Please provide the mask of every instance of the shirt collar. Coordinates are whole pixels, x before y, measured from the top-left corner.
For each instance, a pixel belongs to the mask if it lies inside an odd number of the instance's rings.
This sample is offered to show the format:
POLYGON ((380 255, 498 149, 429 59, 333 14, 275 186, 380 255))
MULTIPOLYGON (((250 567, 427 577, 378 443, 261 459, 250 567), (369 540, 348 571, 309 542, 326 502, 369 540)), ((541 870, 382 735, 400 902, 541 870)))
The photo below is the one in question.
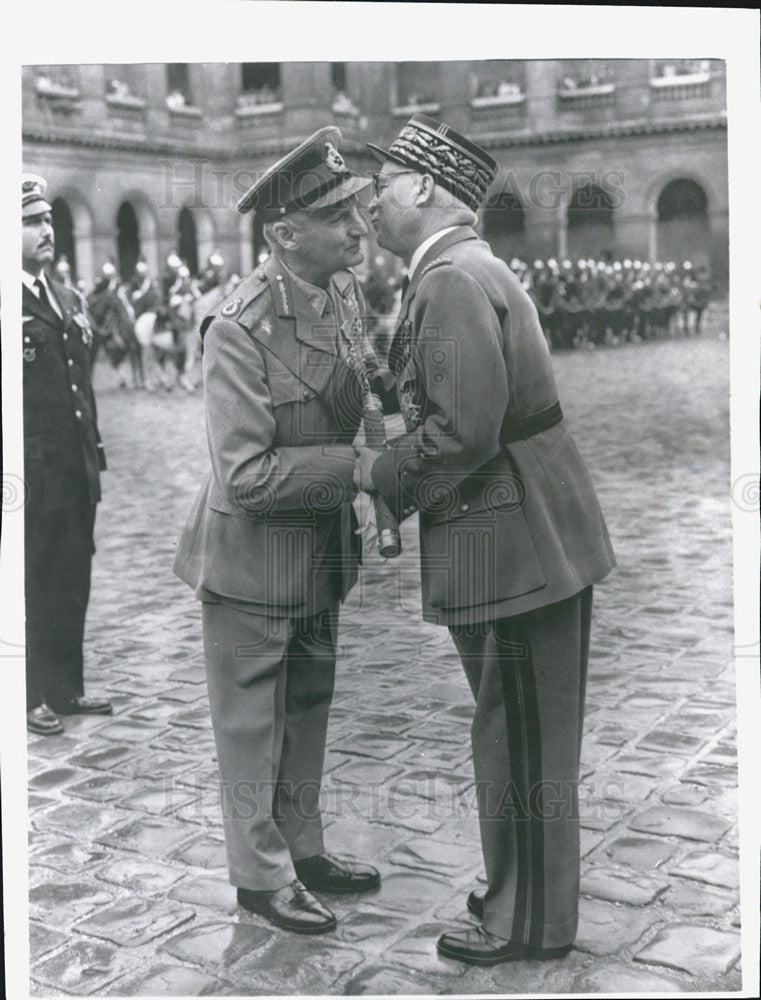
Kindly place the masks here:
POLYGON ((63 312, 56 296, 51 288, 44 270, 36 277, 22 269, 22 282, 36 298, 40 299, 40 293, 35 283, 40 280, 45 288, 50 306, 59 317, 63 319, 63 312))
MULTIPOLYGON (((38 278, 30 273, 22 269, 22 281, 25 286, 37 296, 38 291, 34 285, 38 278)), ((39 274, 39 280, 43 281, 45 283, 47 289, 47 283, 45 277, 44 271, 39 274)))
POLYGON ((418 246, 412 256, 408 270, 408 275, 411 282, 415 271, 426 252, 432 245, 442 237, 458 228, 456 225, 444 228, 431 235, 418 246))

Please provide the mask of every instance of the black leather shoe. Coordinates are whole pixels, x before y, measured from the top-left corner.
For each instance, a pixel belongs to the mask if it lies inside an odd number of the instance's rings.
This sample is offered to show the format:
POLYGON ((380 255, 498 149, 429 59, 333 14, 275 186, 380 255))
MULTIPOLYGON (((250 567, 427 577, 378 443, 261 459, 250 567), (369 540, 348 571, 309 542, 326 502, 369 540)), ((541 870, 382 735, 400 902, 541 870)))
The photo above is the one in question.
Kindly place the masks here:
POLYGON ((262 916, 277 926, 289 931, 304 934, 321 934, 335 929, 337 923, 335 915, 306 890, 297 879, 287 886, 275 891, 255 891, 237 888, 237 902, 247 910, 262 916))
POLYGON ((43 735, 52 735, 62 733, 64 729, 63 725, 58 717, 47 705, 43 703, 27 713, 27 731, 43 735))
POLYGON ((69 702, 56 710, 62 715, 85 714, 109 715, 113 713, 111 703, 104 699, 100 699, 89 697, 83 695, 74 698, 69 702))
POLYGON ((558 948, 544 949, 536 948, 520 943, 508 941, 491 934, 482 927, 478 927, 459 932, 442 934, 437 943, 437 951, 442 956, 458 960, 469 965, 486 966, 517 960, 547 960, 564 958, 570 951, 571 945, 558 948))
POLYGON ((467 901, 467 907, 468 911, 480 920, 483 920, 484 910, 484 893, 481 893, 477 890, 473 890, 469 895, 467 901))
POLYGON ((317 891, 337 893, 352 893, 365 891, 377 887, 380 883, 380 874, 374 867, 340 858, 330 854, 324 853, 308 858, 294 861, 294 866, 297 876, 310 891, 317 891))

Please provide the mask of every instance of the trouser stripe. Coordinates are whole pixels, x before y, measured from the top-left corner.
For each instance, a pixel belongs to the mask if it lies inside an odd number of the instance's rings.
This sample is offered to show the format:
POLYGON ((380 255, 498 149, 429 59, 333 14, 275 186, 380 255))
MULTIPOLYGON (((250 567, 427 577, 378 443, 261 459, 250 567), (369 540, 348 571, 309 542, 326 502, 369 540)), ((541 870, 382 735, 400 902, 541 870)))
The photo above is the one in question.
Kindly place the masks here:
POLYGON ((517 853, 516 909, 514 913, 512 939, 542 948, 544 927, 544 852, 542 788, 542 752, 538 702, 530 644, 526 633, 504 619, 495 623, 495 636, 500 654, 501 681, 506 718, 507 742, 515 801, 515 826, 517 853))

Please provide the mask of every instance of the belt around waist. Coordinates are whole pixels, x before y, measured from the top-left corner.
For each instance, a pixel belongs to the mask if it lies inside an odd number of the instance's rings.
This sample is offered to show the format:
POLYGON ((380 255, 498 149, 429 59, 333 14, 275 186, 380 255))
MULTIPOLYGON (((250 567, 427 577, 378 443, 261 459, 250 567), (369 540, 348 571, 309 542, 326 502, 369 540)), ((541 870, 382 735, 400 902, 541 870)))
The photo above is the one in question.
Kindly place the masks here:
POLYGON ((554 402, 551 406, 522 418, 506 418, 503 423, 500 435, 500 443, 504 446, 519 440, 525 439, 547 430, 554 426, 562 420, 563 416, 562 410, 559 402, 554 402))

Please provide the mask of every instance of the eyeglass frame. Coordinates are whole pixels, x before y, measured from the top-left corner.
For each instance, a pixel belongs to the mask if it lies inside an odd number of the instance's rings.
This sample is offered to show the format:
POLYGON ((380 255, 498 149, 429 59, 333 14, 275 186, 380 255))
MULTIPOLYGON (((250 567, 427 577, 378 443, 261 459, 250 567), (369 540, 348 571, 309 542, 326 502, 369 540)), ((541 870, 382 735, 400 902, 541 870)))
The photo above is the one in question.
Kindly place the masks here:
POLYGON ((380 172, 372 174, 373 189, 376 198, 379 198, 384 191, 390 186, 391 179, 397 176, 401 176, 407 174, 416 174, 420 172, 412 169, 397 171, 391 174, 386 175, 383 179, 389 181, 383 187, 379 189, 379 181, 381 180, 381 176, 380 172))

